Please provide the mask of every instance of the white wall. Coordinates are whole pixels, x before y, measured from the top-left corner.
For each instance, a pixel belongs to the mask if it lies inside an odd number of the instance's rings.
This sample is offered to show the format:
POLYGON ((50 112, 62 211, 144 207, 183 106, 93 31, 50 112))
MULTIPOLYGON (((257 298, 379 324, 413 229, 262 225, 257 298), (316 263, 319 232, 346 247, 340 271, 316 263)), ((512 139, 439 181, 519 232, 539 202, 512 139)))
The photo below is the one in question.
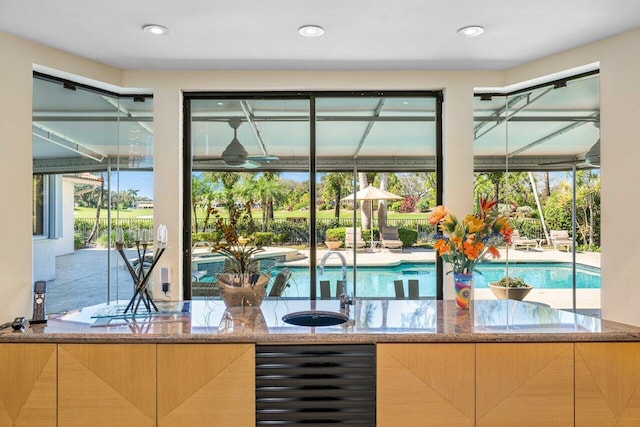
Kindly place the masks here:
MULTIPOLYGON (((33 64, 41 64, 57 69, 70 71, 98 80, 121 86, 121 71, 60 51, 42 46, 0 31, 0 94, 0 117, 2 121, 0 127, 0 196, 7 204, 0 222, 0 234, 2 241, 0 248, 0 320, 4 322, 17 316, 28 316, 31 312, 31 299, 34 276, 32 269, 32 204, 31 199, 32 161, 31 119, 32 113, 32 74, 33 64)), ((36 265, 34 270, 38 271, 40 267, 36 265)))
POLYGON ((60 213, 62 220, 62 234, 60 238, 55 240, 55 256, 70 254, 74 253, 74 183, 67 179, 62 178, 62 200, 61 207, 62 209, 60 213))
MULTIPOLYGON (((162 264, 171 267, 173 284, 180 283, 181 261, 180 233, 181 227, 181 151, 182 131, 180 101, 180 91, 205 90, 219 91, 304 89, 308 90, 399 89, 443 89, 446 95, 444 107, 445 182, 445 202, 455 210, 467 210, 471 207, 472 181, 472 87, 499 87, 600 61, 601 66, 603 229, 602 280, 603 317, 628 323, 640 325, 640 312, 628 302, 628 296, 638 284, 634 268, 640 253, 634 250, 636 237, 629 227, 621 226, 621 219, 630 222, 640 206, 633 183, 640 181, 640 170, 635 163, 640 146, 636 143, 635 117, 639 107, 640 29, 503 72, 457 72, 435 71, 379 72, 311 72, 273 71, 184 72, 120 71, 0 32, 0 53, 3 58, 0 86, 0 115, 4 122, 0 129, 3 151, 0 159, 2 179, 0 185, 5 200, 12 200, 14 205, 0 225, 3 238, 12 243, 1 248, 0 289, 0 318, 9 318, 25 312, 29 304, 32 278, 28 277, 31 257, 31 68, 34 63, 123 87, 148 87, 154 89, 156 179, 154 200, 157 223, 166 223, 170 231, 170 248, 162 264), (10 157, 4 141, 12 141, 10 157)), ((173 298, 182 293, 174 286, 173 298)))

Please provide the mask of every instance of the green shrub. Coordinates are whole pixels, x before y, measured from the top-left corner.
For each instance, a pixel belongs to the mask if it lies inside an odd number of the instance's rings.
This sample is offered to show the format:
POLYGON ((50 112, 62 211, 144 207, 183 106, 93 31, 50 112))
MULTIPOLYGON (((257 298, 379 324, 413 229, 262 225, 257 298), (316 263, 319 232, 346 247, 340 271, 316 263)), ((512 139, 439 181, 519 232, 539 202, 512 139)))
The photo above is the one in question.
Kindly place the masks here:
POLYGON ((416 208, 420 211, 418 212, 424 213, 428 212, 430 208, 429 203, 429 201, 425 198, 426 199, 420 199, 416 204, 416 208))
POLYGON ((75 233, 74 236, 74 249, 82 249, 84 246, 84 239, 82 234, 80 233, 75 233))
POLYGON ((275 233, 274 238, 274 243, 279 244, 284 244, 288 242, 289 240, 289 234, 287 233, 275 233))
POLYGON ((203 232, 197 232, 192 234, 192 243, 199 242, 218 242, 222 239, 223 235, 222 231, 215 230, 217 231, 203 232))
POLYGON ((408 247, 413 245, 417 242, 418 238, 418 233, 416 230, 404 228, 398 228, 399 239, 403 242, 403 247, 408 247))
MULTIPOLYGON (((123 238, 125 247, 133 247, 135 242, 132 234, 127 231, 123 231, 123 238)), ((103 233, 105 234, 100 235, 96 241, 96 245, 99 247, 107 247, 108 245, 107 233, 103 233)), ((115 233, 111 233, 111 246, 115 246, 116 242, 116 238, 115 233)))
POLYGON ((325 235, 325 241, 344 241, 345 239, 345 229, 344 227, 340 227, 338 228, 331 228, 326 230, 325 235))
POLYGON ((263 246, 269 246, 273 242, 275 237, 275 233, 271 232, 256 232, 253 236, 253 240, 255 245, 260 247, 263 246))

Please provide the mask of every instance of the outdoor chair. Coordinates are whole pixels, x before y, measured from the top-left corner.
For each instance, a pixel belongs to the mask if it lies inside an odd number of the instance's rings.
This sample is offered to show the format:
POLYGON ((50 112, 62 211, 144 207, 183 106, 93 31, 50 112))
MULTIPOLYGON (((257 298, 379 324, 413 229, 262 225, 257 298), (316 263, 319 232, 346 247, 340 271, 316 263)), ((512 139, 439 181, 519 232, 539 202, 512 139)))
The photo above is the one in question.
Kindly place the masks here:
POLYGON ((409 299, 412 300, 418 300, 419 298, 419 281, 415 279, 409 279, 408 282, 409 299))
POLYGON ((514 229, 512 235, 512 250, 516 250, 518 246, 522 247, 523 246, 528 250, 533 244, 534 248, 537 244, 537 240, 521 236, 519 230, 514 229))
POLYGON ((394 280, 394 284, 395 298, 398 299, 403 299, 405 298, 404 285, 402 280, 394 280))
POLYGON ((345 248, 353 248, 360 249, 365 247, 366 243, 363 239, 361 233, 361 228, 355 228, 355 240, 354 237, 354 228, 348 226, 345 231, 345 248))
POLYGON ((281 297, 283 292, 284 292, 285 288, 290 286, 288 283, 291 277, 291 272, 289 268, 285 267, 278 273, 274 280, 274 282, 268 296, 271 297, 281 297))
POLYGON ((567 230, 550 230, 550 237, 551 243, 557 251, 561 247, 566 247, 567 251, 573 247, 573 240, 570 238, 567 230))
MULTIPOLYGON (((320 299, 325 300, 332 298, 331 293, 331 288, 329 280, 322 280, 319 282, 320 288, 320 299)), ((342 280, 338 280, 336 283, 336 292, 335 297, 338 298, 341 294, 346 292, 346 283, 342 280)))
MULTIPOLYGON (((408 299, 413 300, 419 300, 419 281, 415 279, 408 279, 408 291, 409 295, 408 299)), ((404 283, 403 280, 394 280, 394 284, 395 298, 398 299, 405 299, 404 283)))
POLYGON ((403 243, 399 238, 398 227, 382 227, 380 235, 381 239, 381 247, 392 250, 393 249, 398 249, 402 250, 403 243))

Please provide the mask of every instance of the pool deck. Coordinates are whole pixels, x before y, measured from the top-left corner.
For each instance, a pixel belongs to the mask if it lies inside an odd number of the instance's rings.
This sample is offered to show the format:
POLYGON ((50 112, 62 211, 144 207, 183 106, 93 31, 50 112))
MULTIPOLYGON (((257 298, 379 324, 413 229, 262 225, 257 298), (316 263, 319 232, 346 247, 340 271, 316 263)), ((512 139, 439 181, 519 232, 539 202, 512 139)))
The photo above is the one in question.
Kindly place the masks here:
MULTIPOLYGON (((66 309, 84 307, 107 301, 106 269, 107 251, 103 249, 83 249, 69 255, 57 256, 56 261, 57 279, 48 282, 46 312, 51 313, 66 309)), ((359 251, 355 254, 359 266, 386 266, 396 265, 402 262, 426 262, 435 260, 435 254, 433 250, 414 248, 398 251, 378 250, 374 252, 359 251)), ((501 250, 501 261, 524 262, 572 262, 572 253, 550 249, 538 250, 501 250)), ((117 254, 113 252, 110 272, 112 279, 111 300, 128 299, 132 294, 132 281, 117 254)), ((555 308, 566 309, 573 306, 572 290, 533 289, 525 300, 546 303, 555 308)), ((577 306, 582 309, 595 310, 600 309, 600 289, 579 289, 576 294, 577 306)), ((282 253, 284 249, 288 254, 289 259, 300 258, 284 263, 287 265, 309 267, 308 250, 299 250, 288 248, 267 248, 267 252, 282 253)), ((577 263, 596 267, 600 267, 600 253, 576 253, 577 263)), ((474 298, 483 299, 495 299, 490 289, 476 289, 474 298)), ((353 264, 354 251, 344 249, 339 251, 345 258, 349 265, 353 264)), ((341 258, 332 255, 325 261, 328 266, 341 266, 341 258)), ((317 252, 318 263, 328 251, 320 248, 317 252)), ((134 250, 126 250, 130 259, 137 255, 134 250)))

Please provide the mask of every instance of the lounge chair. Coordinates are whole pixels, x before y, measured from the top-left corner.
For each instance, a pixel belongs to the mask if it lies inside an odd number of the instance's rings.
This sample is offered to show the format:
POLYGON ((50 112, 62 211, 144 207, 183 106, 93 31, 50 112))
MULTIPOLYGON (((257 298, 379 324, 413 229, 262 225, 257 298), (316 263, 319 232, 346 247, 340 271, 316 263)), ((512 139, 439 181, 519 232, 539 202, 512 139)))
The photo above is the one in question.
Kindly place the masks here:
MULTIPOLYGON (((331 286, 329 280, 319 280, 320 290, 320 299, 325 300, 332 298, 331 293, 331 286)), ((346 293, 346 285, 345 281, 341 280, 337 280, 336 285, 336 290, 335 297, 338 298, 341 294, 346 293)))
POLYGON ((561 247, 566 247, 567 251, 573 247, 573 240, 570 238, 567 230, 550 230, 550 237, 551 243, 557 251, 561 247))
POLYGON ((537 246, 537 240, 521 236, 519 230, 515 229, 514 228, 511 239, 513 244, 511 245, 513 250, 517 249, 518 246, 523 247, 528 250, 532 245, 533 247, 537 246))
POLYGON ((361 228, 355 228, 355 235, 354 234, 354 228, 347 227, 345 231, 345 248, 353 248, 360 249, 365 247, 366 243, 363 239, 361 233, 361 228))
POLYGON ((402 280, 394 280, 394 284, 395 298, 398 299, 403 299, 405 298, 404 285, 402 280))
POLYGON ((289 268, 285 267, 278 273, 274 280, 274 282, 268 296, 271 297, 281 297, 286 287, 290 287, 288 283, 291 277, 291 272, 289 268))
POLYGON ((381 242, 381 247, 388 249, 398 249, 402 250, 403 244, 399 237, 398 227, 383 227, 380 234, 381 242))
MULTIPOLYGON (((409 300, 419 300, 419 281, 415 279, 409 279, 408 282, 409 300)), ((394 284, 395 298, 398 299, 405 299, 404 283, 403 280, 394 280, 394 284)))

